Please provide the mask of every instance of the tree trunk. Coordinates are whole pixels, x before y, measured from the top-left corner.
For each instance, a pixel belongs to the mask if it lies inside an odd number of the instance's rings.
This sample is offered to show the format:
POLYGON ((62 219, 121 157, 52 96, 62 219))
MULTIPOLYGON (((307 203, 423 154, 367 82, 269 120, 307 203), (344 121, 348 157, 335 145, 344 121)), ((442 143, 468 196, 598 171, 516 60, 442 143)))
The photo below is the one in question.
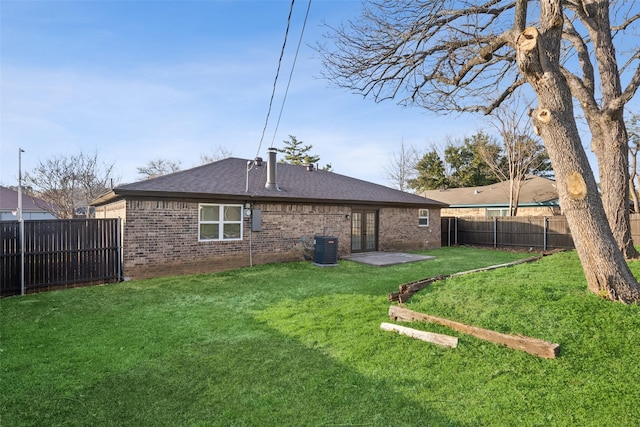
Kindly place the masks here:
MULTIPOLYGON (((637 188, 635 184, 636 180, 639 177, 635 174, 630 176, 630 189, 632 197, 634 213, 640 213, 640 203, 639 201, 637 188)), ((635 159, 634 161, 634 167, 635 165, 635 159)))
POLYGON ((626 259, 638 258, 640 254, 634 247, 630 229, 629 212, 629 177, 628 140, 623 115, 623 104, 615 102, 622 94, 620 74, 611 33, 608 1, 594 1, 584 5, 585 11, 592 19, 587 27, 593 40, 594 54, 597 60, 602 96, 602 107, 597 111, 593 108, 586 107, 585 111, 592 135, 592 149, 598 160, 602 200, 607 217, 615 239, 626 259))
POLYGON ((541 2, 541 30, 531 27, 524 30, 516 41, 518 67, 535 91, 539 105, 532 115, 535 131, 542 137, 550 157, 557 180, 560 204, 569 224, 573 238, 586 278, 588 287, 592 292, 612 300, 628 303, 640 302, 640 285, 631 272, 614 238, 586 155, 576 125, 571 92, 559 66, 560 41, 563 22, 561 0, 541 2))
POLYGON ((592 136, 592 149, 597 158, 599 169, 602 202, 615 239, 625 258, 630 259, 638 258, 640 255, 634 246, 631 234, 629 215, 629 196, 630 192, 627 136, 621 111, 613 117, 601 113, 597 118, 589 119, 592 136))

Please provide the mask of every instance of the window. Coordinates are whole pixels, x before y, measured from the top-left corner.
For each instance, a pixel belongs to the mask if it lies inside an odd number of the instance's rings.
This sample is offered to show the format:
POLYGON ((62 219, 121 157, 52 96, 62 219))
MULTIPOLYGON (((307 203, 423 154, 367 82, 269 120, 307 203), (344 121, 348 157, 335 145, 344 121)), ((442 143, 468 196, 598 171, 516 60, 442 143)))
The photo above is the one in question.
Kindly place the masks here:
POLYGON ((242 205, 227 205, 205 204, 200 204, 199 209, 199 241, 222 240, 242 240, 242 215, 243 209, 242 205))
POLYGON ((489 217, 504 217, 509 216, 509 209, 507 208, 487 208, 486 211, 486 216, 489 217))
POLYGON ((429 226, 429 210, 427 209, 419 209, 419 226, 429 226))

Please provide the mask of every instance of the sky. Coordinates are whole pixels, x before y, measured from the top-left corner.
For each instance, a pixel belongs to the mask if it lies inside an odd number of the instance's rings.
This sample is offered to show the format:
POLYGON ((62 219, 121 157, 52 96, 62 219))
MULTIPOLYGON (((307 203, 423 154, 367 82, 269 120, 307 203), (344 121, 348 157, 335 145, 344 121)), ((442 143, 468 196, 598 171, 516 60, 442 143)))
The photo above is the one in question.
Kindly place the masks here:
POLYGON ((53 157, 97 152, 102 162, 115 165, 115 174, 123 183, 141 180, 137 168, 159 157, 177 162, 184 169, 201 164, 201 155, 213 155, 221 148, 239 158, 267 157, 268 146, 282 147, 291 134, 313 147, 311 153, 320 156, 320 166, 330 163, 335 172, 389 186, 384 169, 401 144, 425 149, 449 136, 471 135, 478 129, 469 119, 443 118, 416 108, 403 108, 390 101, 380 104, 332 86, 321 77, 322 65, 313 45, 322 41, 328 26, 359 16, 360 1, 313 0, 284 106, 283 99, 303 25, 308 1, 298 0, 295 6, 267 129, 260 147, 290 7, 290 1, 125 1, 0 1, 1 36, 0 101, 0 184, 17 185, 19 147, 26 151, 22 155, 22 173, 53 157), (276 133, 276 124, 282 107, 282 113, 276 133))
POLYGON ((290 134, 313 147, 310 153, 320 156, 320 166, 331 164, 334 172, 389 186, 386 169, 402 144, 424 151, 443 144, 447 138, 464 138, 488 126, 481 116, 440 116, 417 107, 404 108, 391 101, 378 104, 332 85, 321 77, 322 67, 318 53, 312 47, 322 41, 327 28, 358 17, 361 9, 360 1, 313 0, 284 106, 283 100, 308 2, 296 1, 270 117, 263 134, 291 1, 151 0, 0 1, 0 185, 17 185, 19 148, 23 149, 21 166, 23 173, 54 157, 97 153, 102 163, 113 164, 117 183, 140 181, 137 169, 158 158, 178 162, 183 170, 201 164, 201 156, 217 154, 220 149, 239 158, 267 157, 268 146, 283 147, 290 134))

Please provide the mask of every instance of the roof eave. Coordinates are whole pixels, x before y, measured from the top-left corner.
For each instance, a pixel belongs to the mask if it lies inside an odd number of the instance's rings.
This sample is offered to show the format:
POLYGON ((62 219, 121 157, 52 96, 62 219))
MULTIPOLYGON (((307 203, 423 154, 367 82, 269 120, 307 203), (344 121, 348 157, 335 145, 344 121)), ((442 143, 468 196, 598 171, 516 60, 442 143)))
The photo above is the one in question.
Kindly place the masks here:
POLYGON ((363 200, 337 199, 303 198, 297 197, 271 196, 260 195, 255 197, 249 193, 242 194, 193 193, 137 190, 114 189, 100 196, 92 201, 91 206, 100 206, 120 200, 124 198, 131 197, 150 199, 159 199, 204 200, 219 199, 246 202, 251 201, 255 202, 278 203, 315 203, 344 205, 381 206, 439 208, 446 208, 448 205, 444 203, 425 199, 425 202, 389 201, 363 200))
MULTIPOLYGON (((506 203, 488 203, 484 204, 451 204, 447 207, 452 208, 476 208, 480 207, 487 208, 508 208, 510 204, 506 203)), ((518 207, 540 207, 559 206, 558 199, 541 202, 532 202, 518 203, 518 207)))

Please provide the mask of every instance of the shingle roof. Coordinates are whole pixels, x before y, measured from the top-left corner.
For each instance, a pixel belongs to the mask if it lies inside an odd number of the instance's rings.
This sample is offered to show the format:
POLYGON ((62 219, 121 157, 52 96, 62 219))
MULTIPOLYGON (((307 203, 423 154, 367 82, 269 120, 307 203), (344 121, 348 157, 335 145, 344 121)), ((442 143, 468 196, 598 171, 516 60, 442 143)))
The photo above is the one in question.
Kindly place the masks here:
MULTIPOLYGON (((2 186, 0 186, 0 210, 7 211, 16 209, 18 204, 18 191, 2 186)), ((45 212, 44 206, 48 206, 49 204, 43 200, 36 197, 33 197, 23 192, 22 207, 24 212, 25 211, 45 212)))
POLYGON ((444 204, 380 185, 331 172, 319 170, 308 171, 306 167, 281 163, 277 164, 277 183, 280 191, 265 188, 267 173, 267 162, 248 171, 249 183, 247 192, 247 160, 233 157, 190 169, 138 182, 120 186, 95 200, 92 204, 98 206, 126 196, 150 197, 205 198, 221 198, 263 201, 308 201, 330 203, 412 205, 444 207, 444 204))
MULTIPOLYGON (((504 181, 499 183, 483 186, 476 187, 454 188, 443 190, 433 190, 425 191, 420 194, 431 199, 440 201, 449 205, 453 208, 457 207, 486 206, 508 206, 509 202, 509 181, 504 181)), ((521 186, 519 200, 519 206, 528 205, 553 204, 558 200, 558 195, 555 181, 546 178, 535 176, 528 176, 521 186)))

